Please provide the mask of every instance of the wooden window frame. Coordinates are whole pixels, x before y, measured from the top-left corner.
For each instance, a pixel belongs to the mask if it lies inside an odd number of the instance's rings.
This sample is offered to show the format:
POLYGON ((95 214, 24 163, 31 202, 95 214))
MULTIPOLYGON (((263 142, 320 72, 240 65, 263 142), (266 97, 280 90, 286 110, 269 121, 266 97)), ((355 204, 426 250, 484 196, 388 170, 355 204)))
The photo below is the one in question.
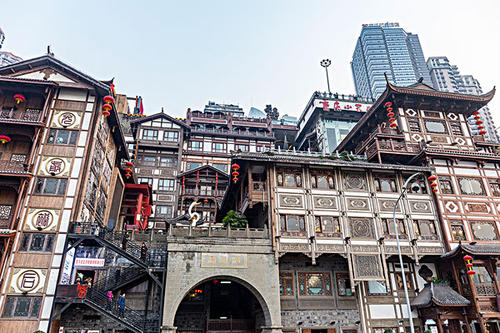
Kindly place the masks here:
POLYGON ((398 192, 397 180, 395 174, 392 178, 388 175, 382 175, 376 174, 372 176, 374 177, 373 178, 376 192, 385 193, 394 193, 398 192), (391 187, 391 191, 383 191, 382 188, 382 182, 384 181, 389 181, 390 187, 391 187))
POLYGON ((353 286, 351 286, 351 282, 349 272, 345 271, 346 272, 342 271, 343 272, 335 272, 336 295, 341 298, 348 297, 353 297, 354 295, 353 290, 353 286), (346 291, 345 295, 341 295, 340 292, 339 282, 340 280, 344 280, 348 282, 350 286, 351 294, 352 295, 347 295, 347 287, 346 289, 345 287, 346 291))
POLYGON ((74 146, 77 144, 78 136, 79 131, 66 129, 51 128, 48 135, 46 144, 51 145, 72 146, 74 146), (63 133, 61 132, 69 132, 68 137, 68 143, 61 143, 57 142, 57 138, 59 133, 63 133), (51 142, 50 141, 52 136, 50 135, 54 132, 53 140, 55 141, 51 142), (74 142, 71 142, 73 138, 74 142))
POLYGON ((52 196, 65 196, 67 189, 68 183, 68 179, 66 178, 48 177, 37 177, 33 191, 34 196, 35 195, 52 196), (57 186, 56 184, 57 189, 55 193, 44 193, 46 186, 46 181, 49 180, 57 180, 57 186), (43 184, 41 187, 40 191, 37 191, 38 187, 38 182, 39 180, 43 180, 43 184), (63 188, 61 188, 63 182, 65 182, 63 188))
POLYGON ((294 272, 292 271, 281 271, 279 272, 280 292, 280 296, 283 297, 291 297, 295 296, 295 289, 294 276, 294 272), (282 287, 282 283, 283 279, 285 281, 289 281, 291 284, 291 289, 292 293, 289 295, 284 294, 282 293, 282 289, 284 290, 285 289, 284 286, 282 287), (281 274, 283 273, 292 275, 289 277, 282 277, 281 274))
POLYGON ((307 232, 307 228, 305 220, 305 215, 284 214, 280 214, 279 216, 280 220, 280 228, 282 232, 291 233, 296 233, 298 234, 307 232), (288 220, 291 216, 295 217, 299 220, 297 221, 298 229, 296 230, 289 230, 288 227, 288 220), (281 218, 284 217, 285 219, 285 229, 282 228, 281 218), (301 217, 303 220, 303 229, 301 229, 301 217))
POLYGON ((276 172, 276 180, 277 186, 281 187, 290 188, 302 188, 303 186, 303 175, 301 171, 296 170, 292 171, 280 170, 276 172), (285 180, 287 175, 293 175, 294 179, 295 186, 286 186, 286 182, 285 180), (280 181, 280 176, 282 179, 281 183, 280 181), (299 178, 300 180, 299 182, 298 180, 299 178), (299 184, 300 181, 300 185, 299 184))
POLYGON ((41 233, 29 232, 25 232, 22 236, 19 246, 18 251, 21 252, 26 252, 45 253, 49 253, 53 251, 55 240, 55 234, 49 233, 41 233), (43 241, 42 250, 36 250, 32 249, 33 239, 36 235, 36 237, 42 236, 44 237, 43 241), (25 238, 27 243, 25 249, 24 246, 25 238), (51 239, 50 244, 47 240, 51 239))
POLYGON ((163 141, 166 142, 170 142, 175 143, 179 142, 179 133, 178 131, 170 130, 165 130, 163 133, 163 141), (169 134, 174 134, 172 139, 169 134))
POLYGON ((335 177, 333 173, 327 172, 311 172, 311 177, 310 175, 311 181, 311 187, 315 189, 326 190, 331 190, 335 189, 336 182, 335 181, 335 177), (329 185, 325 188, 326 187, 318 187, 319 182, 318 181, 318 177, 326 177, 327 185, 329 185))
POLYGON ((188 141, 188 150, 195 151, 203 151, 204 147, 203 141, 199 140, 192 140, 188 141), (196 149, 193 144, 196 143, 200 145, 200 147, 196 147, 196 149))
POLYGON ((158 137, 159 131, 155 129, 143 129, 141 137, 142 140, 151 141, 158 141, 158 137), (148 133, 151 132, 154 134, 152 136, 145 134, 148 133))
POLYGON ((165 192, 171 192, 175 190, 175 179, 167 178, 160 178, 158 182, 158 191, 165 192), (165 186, 164 182, 165 184, 166 181, 168 184, 169 185, 165 186))
POLYGON ((332 282, 332 277, 331 272, 323 271, 315 272, 317 271, 301 271, 297 272, 298 278, 298 297, 333 297, 332 282), (307 283, 309 275, 322 275, 323 289, 323 294, 319 295, 312 295, 308 294, 307 289, 307 283), (305 285, 304 293, 301 292, 300 288, 301 274, 304 274, 304 287, 305 285), (329 291, 330 289, 329 296, 327 289, 329 283, 329 291), (324 278, 327 277, 328 281, 324 278))
POLYGON ((3 312, 1 318, 28 318, 32 319, 35 318, 39 318, 40 313, 42 306, 42 296, 18 296, 8 295, 5 299, 3 312), (28 316, 16 316, 15 314, 17 303, 19 299, 24 299, 22 300, 30 299, 30 303, 28 312, 28 316), (14 302, 7 307, 7 301, 14 298, 14 302), (38 308, 35 312, 34 306, 37 300, 39 300, 38 308))
POLYGON ((462 241, 468 241, 467 236, 467 232, 465 224, 460 220, 449 220, 448 222, 450 229, 450 234, 451 240, 455 242, 462 241), (464 239, 455 239, 453 232, 453 226, 457 226, 461 227, 462 230, 464 235, 464 239))
POLYGON ((487 196, 486 188, 482 177, 459 176, 461 177, 457 177, 457 181, 459 190, 460 190, 460 194, 466 196, 487 196), (471 180, 476 179, 474 180, 479 180, 480 183, 482 188, 482 194, 468 194, 463 192, 460 182, 461 179, 471 180))

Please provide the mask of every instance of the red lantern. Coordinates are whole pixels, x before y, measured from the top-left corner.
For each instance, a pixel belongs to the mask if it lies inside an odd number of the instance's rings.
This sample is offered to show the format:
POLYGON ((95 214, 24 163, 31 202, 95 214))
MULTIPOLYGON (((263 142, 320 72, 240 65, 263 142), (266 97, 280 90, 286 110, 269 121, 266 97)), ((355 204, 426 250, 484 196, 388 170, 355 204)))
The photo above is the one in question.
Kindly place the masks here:
POLYGON ((236 177, 239 176, 239 172, 237 171, 233 171, 232 174, 232 176, 236 177))
POLYGON ((103 110, 109 111, 112 110, 112 106, 109 104, 104 104, 103 106, 103 110))
POLYGON ((476 272, 473 270, 469 270, 468 269, 467 274, 473 276, 471 275, 475 275, 476 272))
POLYGON ((9 143, 11 140, 11 138, 9 136, 5 135, 0 135, 0 143, 5 144, 5 143, 9 143))
POLYGON ((392 122, 392 124, 391 122, 389 126, 392 128, 396 128, 398 126, 396 122, 392 122))
POLYGON ((127 173, 126 175, 125 173, 125 176, 128 180, 131 176, 131 174, 127 173))
POLYGON ((388 112, 390 113, 387 113, 387 117, 389 118, 393 118, 395 115, 396 114, 392 112, 388 112))
POLYGON ((468 263, 467 262, 466 267, 471 268, 472 268, 473 264, 472 263, 468 263))
POLYGON ((473 118, 476 120, 480 120, 481 119, 479 115, 478 115, 473 118))
POLYGON ((479 111, 475 111, 474 113, 473 111, 473 115, 477 116, 478 114, 479 116, 479 111))
POLYGON ((127 173, 132 173, 132 169, 128 168, 127 167, 124 171, 127 173))
POLYGON ((484 126, 480 125, 478 127, 479 130, 484 129, 484 126))
POLYGON ((384 105, 384 107, 388 108, 386 107, 391 107, 392 106, 392 102, 386 102, 384 105))
POLYGON ((437 178, 436 176, 432 175, 428 177, 428 181, 430 182, 434 182, 437 178))
POLYGON ((469 261, 473 259, 470 255, 465 255, 463 258, 464 261, 469 261))
POLYGON ((236 171, 237 170, 241 169, 240 168, 240 166, 239 165, 235 163, 236 164, 232 164, 231 168, 236 171))
POLYGON ((21 102, 25 102, 26 100, 26 99, 23 95, 19 94, 16 94, 13 96, 16 101, 16 104, 20 104, 21 102))
POLYGON ((133 163, 128 161, 128 162, 125 163, 126 166, 130 168, 134 166, 134 164, 133 163))
POLYGON ((483 123, 483 121, 481 120, 477 120, 476 123, 476 125, 482 125, 483 123))
POLYGON ((209 202, 208 199, 204 199, 204 203, 207 204, 209 202))
POLYGON ((104 110, 103 113, 104 117, 108 117, 110 114, 110 112, 106 110, 104 110))
POLYGON ((393 123, 397 120, 395 118, 391 118, 390 117, 389 122, 393 123))
POLYGON ((233 178, 234 183, 237 183, 238 179, 239 178, 233 178))
POLYGON ((103 100, 106 104, 110 104, 115 102, 115 101, 114 97, 113 97, 109 95, 107 97, 106 95, 103 99, 103 100))
POLYGON ((436 192, 437 194, 438 190, 437 188, 433 188, 432 190, 435 194, 436 192))
POLYGON ((481 135, 485 135, 487 132, 483 130, 482 130, 478 133, 481 135))
POLYGON ((433 182, 434 183, 430 183, 430 186, 433 188, 435 188, 439 185, 437 183, 433 182))
POLYGON ((393 108, 389 107, 385 110, 387 110, 387 112, 392 112, 393 110, 393 108))

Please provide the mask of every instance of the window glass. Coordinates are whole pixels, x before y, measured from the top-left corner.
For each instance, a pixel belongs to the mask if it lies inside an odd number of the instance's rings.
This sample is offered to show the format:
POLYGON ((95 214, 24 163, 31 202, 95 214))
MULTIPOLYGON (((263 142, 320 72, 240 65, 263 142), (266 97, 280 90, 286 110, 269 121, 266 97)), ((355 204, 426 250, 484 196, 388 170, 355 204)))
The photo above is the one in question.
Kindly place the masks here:
POLYGON ((465 231, 463 225, 461 221, 453 221, 452 223, 451 221, 451 226, 452 238, 454 241, 467 240, 465 233, 465 231))
POLYGON ((446 176, 441 176, 439 177, 440 189, 441 193, 446 194, 454 194, 451 178, 446 176))
POLYGON ((463 134, 463 133, 460 122, 452 122, 448 123, 450 124, 451 131, 453 135, 462 136, 463 134))
POLYGON ((189 170, 197 168, 203 165, 202 164, 201 162, 187 162, 186 168, 188 169, 186 170, 189 170))
POLYGON ((152 178, 144 177, 138 177, 138 183, 141 184, 147 184, 152 185, 153 181, 153 179, 152 178))
POLYGON ((280 222, 282 231, 297 232, 301 231, 305 231, 305 223, 304 216, 290 215, 280 215, 280 222))
POLYGON ((33 234, 32 237, 30 249, 32 251, 41 251, 43 250, 44 240, 45 238, 43 234, 33 234))
POLYGON ((223 153, 227 152, 226 143, 219 143, 216 142, 212 143, 212 151, 214 152, 223 153))
POLYGON ((67 179, 57 178, 38 178, 35 187, 35 194, 44 194, 63 195, 65 194, 67 183, 67 179))
POLYGON ((458 181, 462 194, 469 195, 485 195, 484 188, 482 182, 480 178, 458 178, 458 181))
POLYGON ((293 273, 289 272, 281 272, 279 273, 280 279, 280 295, 283 296, 293 296, 294 294, 293 281, 293 273))
POLYGON ((418 238, 418 239, 437 240, 437 236, 434 221, 426 220, 419 220, 413 222, 415 232, 418 238))
POLYGON ((165 141, 172 142, 177 142, 179 137, 179 132, 175 131, 165 131, 163 140, 165 141))
POLYGON ((287 224, 288 227, 287 228, 288 231, 298 231, 299 229, 298 221, 298 217, 297 216, 293 216, 289 215, 290 216, 287 216, 288 223, 287 224))
POLYGON ((239 151, 246 152, 249 150, 249 146, 244 144, 236 144, 235 147, 235 151, 239 151))
POLYGON ((411 131, 416 132, 420 132, 421 130, 419 120, 414 118, 408 118, 408 122, 410 130, 411 131))
POLYGON ((66 130, 60 129, 51 129, 49 133, 49 135, 47 143, 52 144, 70 145, 74 145, 76 143, 77 131, 66 130))
POLYGON ((175 183, 176 182, 172 179, 159 179, 159 183, 158 190, 163 191, 174 191, 175 183))
POLYGON ((144 166, 156 166, 156 157, 154 156, 142 156, 141 160, 139 161, 141 162, 140 164, 144 166))
POLYGON ((369 294, 372 295, 384 295, 388 293, 385 283, 380 281, 367 281, 368 291, 369 294))
POLYGON ((142 138, 145 140, 158 140, 158 130, 144 129, 143 132, 142 138))
MULTIPOLYGON (((402 277, 401 272, 396 272, 395 275, 396 284, 397 290, 404 290, 404 286, 402 277)), ((405 273, 406 282, 408 290, 412 290, 411 275, 410 273, 405 273)))
MULTIPOLYGON (((383 219, 382 219, 384 230, 384 234, 390 238, 395 237, 396 232, 394 222, 392 218, 385 218, 383 219)), ((396 224, 397 222, 399 236, 402 238, 406 238, 406 230, 404 222, 402 219, 396 219, 396 224)))
POLYGON ((172 215, 172 206, 158 205, 156 207, 156 215, 159 217, 171 217, 172 215))
POLYGON ((338 296, 352 296, 352 290, 350 281, 348 273, 338 273, 336 274, 337 288, 337 292, 338 296))
POLYGON ((396 184, 395 179, 389 177, 375 176, 374 181, 375 179, 375 183, 376 191, 379 192, 396 192, 396 184))
POLYGON ((198 151, 202 151, 203 149, 203 142, 201 141, 189 141, 188 144, 188 148, 191 150, 198 151))
POLYGON ((172 157, 160 157, 160 162, 159 166, 162 167, 175 167, 177 163, 177 160, 172 157))
POLYGON ((302 296, 332 296, 331 287, 331 283, 330 274, 325 272, 306 273, 298 273, 299 287, 299 294, 302 296))
POLYGON ((324 174, 320 174, 314 175, 314 173, 311 177, 311 184, 313 188, 326 189, 333 189, 334 187, 334 180, 332 175, 324 174))
POLYGON ((227 172, 227 164, 223 163, 213 163, 213 166, 219 170, 223 172, 227 172))

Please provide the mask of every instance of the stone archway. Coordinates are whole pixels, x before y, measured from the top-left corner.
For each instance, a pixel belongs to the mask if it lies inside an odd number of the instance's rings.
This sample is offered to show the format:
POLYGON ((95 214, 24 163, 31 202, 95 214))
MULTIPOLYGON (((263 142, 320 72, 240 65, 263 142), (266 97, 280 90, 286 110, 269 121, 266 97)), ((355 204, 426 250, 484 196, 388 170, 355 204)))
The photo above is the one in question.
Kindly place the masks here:
POLYGON ((257 300, 263 312, 265 326, 261 328, 263 332, 281 332, 281 322, 278 267, 275 265, 273 253, 259 254, 248 254, 246 267, 225 268, 215 267, 204 267, 200 264, 202 254, 198 252, 170 252, 168 257, 167 274, 162 323, 162 332, 176 332, 174 321, 179 306, 185 297, 195 287, 207 281, 218 279, 223 279, 235 282, 246 288, 257 300))
POLYGON ((246 281, 239 278, 223 275, 205 279, 195 286, 185 295, 177 308, 174 321, 177 332, 206 332, 214 333, 228 331, 230 326, 232 332, 247 333, 259 332, 262 327, 271 327, 271 318, 268 306, 259 291, 246 281))

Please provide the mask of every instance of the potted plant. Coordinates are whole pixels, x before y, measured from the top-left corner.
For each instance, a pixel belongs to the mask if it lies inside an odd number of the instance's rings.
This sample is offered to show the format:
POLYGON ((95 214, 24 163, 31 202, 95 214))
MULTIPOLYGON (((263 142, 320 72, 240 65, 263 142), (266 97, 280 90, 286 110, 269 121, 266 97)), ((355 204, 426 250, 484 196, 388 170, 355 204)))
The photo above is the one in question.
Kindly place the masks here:
POLYGON ((225 228, 229 225, 232 228, 244 228, 248 225, 248 221, 245 215, 239 212, 231 209, 223 219, 222 222, 225 228))

